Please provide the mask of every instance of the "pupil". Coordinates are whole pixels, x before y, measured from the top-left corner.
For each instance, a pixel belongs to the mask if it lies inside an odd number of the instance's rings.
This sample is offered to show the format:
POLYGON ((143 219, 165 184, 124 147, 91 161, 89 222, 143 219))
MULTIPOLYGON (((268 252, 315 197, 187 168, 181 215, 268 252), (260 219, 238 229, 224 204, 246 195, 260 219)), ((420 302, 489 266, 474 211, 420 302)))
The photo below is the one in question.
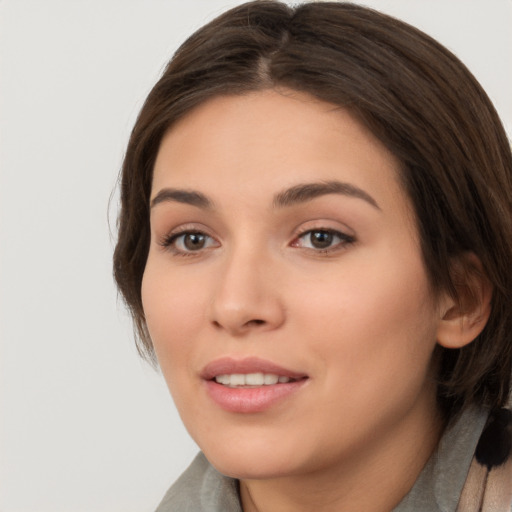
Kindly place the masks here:
POLYGON ((205 236, 201 234, 197 233, 192 233, 185 236, 184 240, 184 244, 187 249, 192 250, 196 250, 200 249, 204 246, 205 242, 205 236))
POLYGON ((332 243, 332 239, 333 237, 332 233, 324 231, 318 231, 312 233, 312 245, 317 248, 325 248, 329 247, 332 243))

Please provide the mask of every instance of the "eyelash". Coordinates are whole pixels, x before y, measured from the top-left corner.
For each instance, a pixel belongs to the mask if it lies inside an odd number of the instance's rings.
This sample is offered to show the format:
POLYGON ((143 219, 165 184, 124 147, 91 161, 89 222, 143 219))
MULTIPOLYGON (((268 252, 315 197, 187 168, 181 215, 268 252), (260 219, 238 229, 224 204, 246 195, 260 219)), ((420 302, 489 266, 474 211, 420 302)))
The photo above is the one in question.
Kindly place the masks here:
POLYGON ((329 228, 314 228, 312 229, 308 229, 299 233, 294 241, 291 245, 294 247, 299 247, 298 241, 305 238, 307 235, 311 235, 315 233, 320 234, 326 234, 340 239, 339 242, 326 248, 304 248, 315 253, 324 254, 339 251, 356 242, 356 238, 340 231, 329 228))
MULTIPOLYGON (((315 233, 320 234, 326 234, 333 237, 339 238, 339 242, 326 248, 304 247, 304 249, 316 253, 325 254, 342 250, 348 245, 355 243, 355 237, 334 229, 326 228, 315 228, 305 230, 297 234, 294 240, 290 245, 293 247, 301 247, 298 241, 305 238, 307 235, 311 235, 315 233)), ((211 247, 202 247, 197 250, 184 250, 176 247, 176 242, 182 237, 193 235, 204 237, 207 240, 216 240, 203 231, 195 229, 189 229, 185 228, 177 232, 166 235, 160 243, 161 246, 170 251, 176 256, 185 257, 195 256, 211 247)))
POLYGON ((201 248, 195 251, 193 250, 185 250, 177 248, 176 244, 179 238, 188 236, 193 235, 201 236, 208 240, 214 240, 212 237, 203 231, 195 229, 189 229, 185 228, 177 232, 166 235, 160 243, 160 245, 173 254, 173 255, 183 257, 188 257, 195 256, 207 248, 201 248))

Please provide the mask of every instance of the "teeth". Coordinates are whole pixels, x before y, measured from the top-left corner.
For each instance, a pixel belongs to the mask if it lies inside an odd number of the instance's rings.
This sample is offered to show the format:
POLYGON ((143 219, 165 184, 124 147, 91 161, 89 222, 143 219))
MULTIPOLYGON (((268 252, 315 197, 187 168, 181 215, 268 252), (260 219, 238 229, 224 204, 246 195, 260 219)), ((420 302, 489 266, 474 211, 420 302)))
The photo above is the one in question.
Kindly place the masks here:
POLYGON ((278 383, 279 377, 278 375, 270 374, 266 374, 264 377, 264 384, 267 385, 273 385, 278 383))
POLYGON ((216 382, 225 385, 229 385, 231 381, 231 379, 230 375, 220 375, 215 378, 216 382))
MULTIPOLYGON (((263 385, 265 381, 265 377, 263 373, 253 373, 251 374, 241 375, 241 377, 244 377, 244 382, 242 384, 250 385, 259 386, 263 385)), ((233 380, 231 380, 232 384, 233 380)))
POLYGON ((285 383, 290 382, 291 379, 285 376, 279 376, 275 374, 251 373, 249 374, 225 374, 216 376, 215 381, 220 384, 231 387, 252 386, 274 385, 278 383, 285 383))
POLYGON ((240 386, 245 385, 245 376, 242 374, 234 374, 230 376, 230 385, 233 386, 240 386))

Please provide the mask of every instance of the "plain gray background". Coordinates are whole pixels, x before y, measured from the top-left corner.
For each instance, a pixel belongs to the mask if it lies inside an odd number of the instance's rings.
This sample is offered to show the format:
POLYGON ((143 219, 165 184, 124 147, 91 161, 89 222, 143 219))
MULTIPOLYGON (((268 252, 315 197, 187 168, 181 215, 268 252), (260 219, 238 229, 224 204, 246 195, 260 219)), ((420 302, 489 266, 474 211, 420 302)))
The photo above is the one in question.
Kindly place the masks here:
MULTIPOLYGON (((117 196, 108 215, 108 201, 115 184, 127 138, 139 108, 172 52, 192 31, 239 0, 0 0, 0 457, 0 512, 136 512, 153 510, 171 482, 183 471, 197 449, 180 423, 162 378, 138 359, 132 340, 131 323, 117 298, 111 275, 111 255, 114 243, 109 233, 108 216, 114 232, 117 196)), ((363 2, 413 23, 444 43, 466 63, 488 91, 511 134, 512 120, 512 0, 370 0, 363 2)))

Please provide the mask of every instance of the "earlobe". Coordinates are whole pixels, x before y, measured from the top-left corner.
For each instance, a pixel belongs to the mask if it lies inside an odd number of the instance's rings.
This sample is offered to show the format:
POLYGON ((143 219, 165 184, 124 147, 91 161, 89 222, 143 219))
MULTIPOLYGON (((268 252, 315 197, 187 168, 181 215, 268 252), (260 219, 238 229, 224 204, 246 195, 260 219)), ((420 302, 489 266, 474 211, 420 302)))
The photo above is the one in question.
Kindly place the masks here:
POLYGON ((470 344, 483 330, 488 321, 491 311, 491 307, 493 288, 478 257, 472 253, 459 257, 452 267, 452 277, 457 296, 452 298, 447 292, 440 301, 440 320, 437 333, 437 343, 445 348, 458 349, 470 344))

